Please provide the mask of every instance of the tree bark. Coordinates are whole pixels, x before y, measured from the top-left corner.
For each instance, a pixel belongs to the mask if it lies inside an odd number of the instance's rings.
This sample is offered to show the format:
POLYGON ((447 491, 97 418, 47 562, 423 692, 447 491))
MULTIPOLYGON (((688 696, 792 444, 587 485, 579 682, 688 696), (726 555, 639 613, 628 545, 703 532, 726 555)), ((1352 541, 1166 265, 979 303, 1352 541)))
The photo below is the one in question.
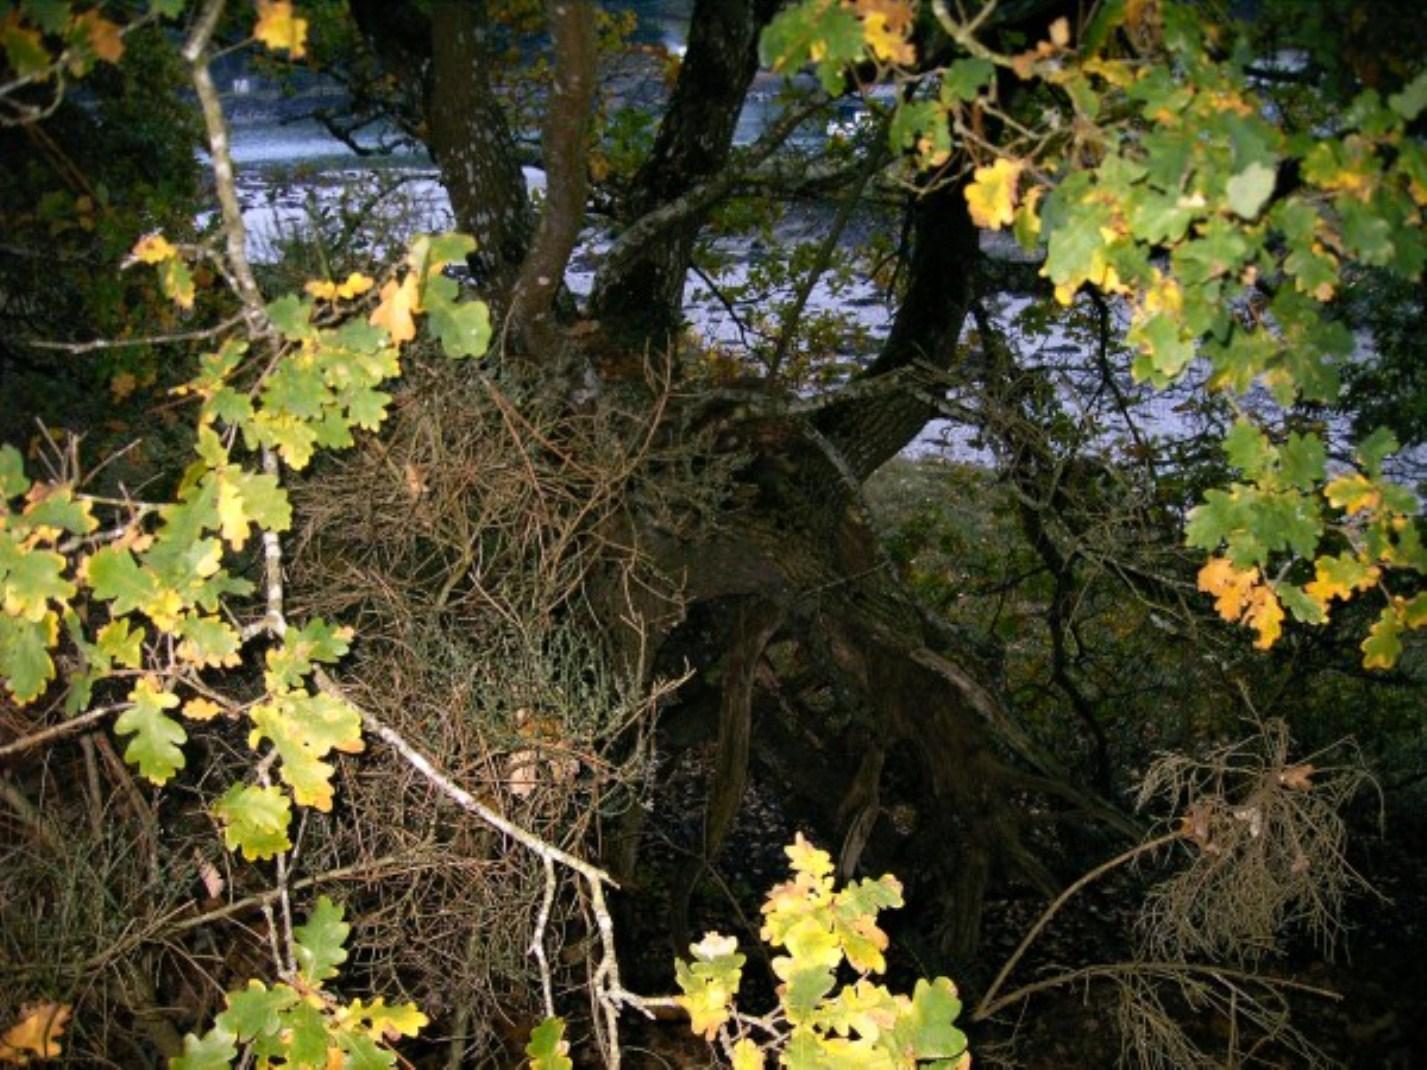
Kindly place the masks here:
MULTIPOLYGON (((759 32, 777 10, 777 0, 697 0, 691 22, 688 47, 670 103, 661 123, 650 158, 636 176, 627 214, 631 221, 676 200, 721 171, 727 164, 739 115, 756 70, 759 32)), ((660 232, 640 250, 640 255, 611 272, 602 270, 597 277, 591 303, 593 313, 618 337, 637 348, 645 341, 660 346, 677 331, 682 317, 682 294, 695 241, 707 215, 707 208, 660 232)))
POLYGON ((896 373, 906 374, 907 384, 904 388, 860 396, 820 413, 815 426, 844 458, 859 482, 908 445, 937 413, 931 396, 938 391, 939 373, 953 366, 958 339, 974 296, 973 282, 979 257, 978 232, 967 212, 962 183, 950 183, 917 197, 910 209, 910 252, 908 284, 887 339, 875 361, 856 378, 864 380, 896 373))
POLYGON ((419 83, 425 120, 425 141, 440 170, 442 183, 449 196, 457 229, 475 237, 478 248, 469 260, 477 281, 498 316, 503 313, 534 233, 533 217, 515 142, 489 77, 490 64, 487 17, 483 0, 435 0, 427 17, 417 5, 374 0, 349 0, 349 9, 370 48, 397 79, 419 83))
POLYGON ((583 222, 587 189, 587 161, 590 120, 596 84, 597 44, 594 7, 590 0, 546 0, 547 18, 552 38, 555 64, 554 78, 546 108, 542 145, 547 179, 546 194, 535 239, 519 268, 510 303, 510 321, 525 350, 538 354, 550 354, 557 344, 551 318, 567 265, 583 222))

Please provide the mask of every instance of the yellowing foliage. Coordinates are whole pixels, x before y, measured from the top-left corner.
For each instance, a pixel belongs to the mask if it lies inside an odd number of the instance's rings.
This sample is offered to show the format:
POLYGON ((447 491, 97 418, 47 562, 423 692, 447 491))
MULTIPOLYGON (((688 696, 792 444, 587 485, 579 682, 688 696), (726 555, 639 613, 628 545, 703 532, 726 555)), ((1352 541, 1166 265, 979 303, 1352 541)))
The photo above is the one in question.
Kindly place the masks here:
POLYGON ((967 186, 964 193, 972 220, 979 227, 995 230, 1013 223, 1016 200, 1016 187, 1024 165, 1021 161, 1001 158, 989 167, 979 167, 974 171, 972 183, 967 186))
POLYGON ((1242 623, 1258 632, 1255 647, 1262 650, 1270 649, 1280 637, 1285 614, 1278 597, 1270 586, 1261 582, 1258 568, 1238 569, 1226 558, 1216 557, 1210 559, 1200 570, 1197 580, 1198 589, 1215 597, 1215 609, 1223 619, 1232 623, 1242 623))
POLYGON ((313 280, 306 283, 304 288, 307 293, 321 300, 350 300, 367 292, 375 285, 374 280, 367 276, 354 271, 341 284, 331 280, 313 280))
POLYGON ((1258 582, 1259 574, 1257 569, 1237 570, 1227 558, 1217 557, 1211 559, 1198 571, 1197 586, 1200 591, 1216 596, 1215 609, 1223 619, 1232 622, 1240 621, 1249 603, 1249 593, 1258 582))
POLYGON ((416 332, 414 314, 420 311, 419 279, 414 272, 409 272, 400 283, 393 279, 385 284, 380 293, 381 302, 368 319, 371 325, 385 328, 394 343, 404 343, 414 339, 416 332))
POLYGON ((292 59, 301 59, 305 54, 306 39, 308 31, 308 21, 295 15, 290 0, 258 0, 258 19, 254 29, 254 38, 273 51, 287 51, 292 59))
POLYGON ((915 63, 916 53, 908 38, 915 20, 915 13, 911 5, 904 0, 856 0, 854 7, 861 20, 864 40, 875 57, 882 61, 905 66, 915 63))
POLYGON ((177 256, 177 249, 158 232, 153 232, 141 238, 135 245, 131 251, 131 257, 138 262, 151 265, 155 265, 177 256))

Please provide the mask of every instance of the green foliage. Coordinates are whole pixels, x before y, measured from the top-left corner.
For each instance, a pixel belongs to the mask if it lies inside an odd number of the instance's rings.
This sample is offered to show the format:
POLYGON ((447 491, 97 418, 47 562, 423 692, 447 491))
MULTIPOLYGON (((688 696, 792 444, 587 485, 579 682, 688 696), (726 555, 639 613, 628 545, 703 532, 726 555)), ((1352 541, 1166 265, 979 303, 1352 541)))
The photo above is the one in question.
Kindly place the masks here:
MULTIPOLYGON (((256 360, 250 339, 229 337, 200 359, 198 374, 176 392, 198 400, 193 455, 171 502, 136 505, 92 499, 66 482, 36 483, 25 473, 22 455, 11 446, 0 447, 0 584, 0 674, 18 703, 38 700, 56 677, 54 652, 66 639, 74 649, 65 707, 73 715, 89 706, 95 693, 128 679, 113 731, 128 740, 123 756, 151 784, 164 785, 186 768, 187 722, 204 723, 228 709, 242 709, 263 784, 232 784, 212 807, 228 848, 253 861, 272 859, 291 848, 292 806, 332 808, 332 753, 363 750, 361 714, 342 697, 313 687, 313 673, 347 654, 353 630, 314 619, 289 626, 273 604, 251 607, 243 600, 258 588, 241 573, 252 568, 251 543, 275 539, 291 525, 291 509, 273 454, 300 468, 316 448, 348 445, 354 428, 379 426, 391 397, 375 388, 398 372, 399 339, 390 328, 399 321, 355 304, 373 282, 357 275, 343 283, 310 285, 307 299, 289 295, 268 305, 277 340, 256 360), (227 708, 197 673, 240 666, 251 642, 270 638, 259 697, 227 708), (95 506, 116 513, 101 535, 95 506), (272 767, 282 786, 266 783, 272 767)), ((426 1020, 413 1006, 341 1005, 321 991, 346 959, 347 925, 338 906, 321 896, 307 922, 291 934, 298 975, 272 987, 255 980, 235 994, 206 1035, 188 1037, 176 1067, 227 1066, 241 1051, 294 1066, 327 1066, 336 1051, 350 1068, 394 1066, 389 1041, 414 1034, 426 1020)), ((452 356, 479 356, 489 335, 485 306, 463 301, 440 269, 472 246, 463 236, 421 236, 407 261, 424 278, 428 307, 447 317, 437 333, 452 356)), ((184 254, 153 233, 133 247, 131 258, 162 271, 184 254)), ((420 306, 413 303, 401 313, 409 321, 420 306)))
POLYGON ((343 1056, 340 1066, 388 1068, 397 1065, 397 1057, 388 1044, 402 1037, 414 1037, 429 1021, 412 1003, 388 1007, 381 998, 367 1005, 360 998, 345 1004, 323 986, 338 975, 336 967, 346 960, 345 942, 351 927, 342 921, 343 909, 322 895, 307 921, 293 931, 301 978, 293 984, 281 983, 270 986, 256 979, 226 997, 226 1007, 206 1034, 185 1036, 183 1054, 169 1061, 170 1070, 215 1070, 232 1066, 242 1044, 263 1065, 322 1068, 332 1065, 334 1056, 343 1056))
POLYGON ((834 889, 833 862, 827 853, 813 847, 800 834, 786 850, 792 865, 792 879, 773 888, 761 910, 765 917, 761 938, 784 953, 772 958, 772 968, 782 982, 777 989, 781 1022, 788 1028, 769 1029, 766 1019, 746 1019, 735 1007, 745 957, 737 951, 737 939, 710 933, 690 948, 693 962, 676 961, 676 980, 683 994, 675 1000, 690 1016, 692 1030, 710 1040, 720 1036, 734 1055, 735 1068, 763 1066, 765 1051, 778 1051, 780 1064, 795 1070, 853 1067, 886 1070, 917 1065, 964 1068, 970 1065, 967 1037, 953 1024, 962 1009, 955 987, 949 979, 918 980, 911 996, 896 994, 871 979, 885 970, 886 934, 875 924, 879 910, 902 905, 900 884, 892 876, 861 880, 840 890, 834 889), (759 1045, 746 1031, 758 1027, 770 1035, 759 1045), (839 973, 845 965, 856 979, 838 986, 839 973))
POLYGON ((544 1020, 531 1031, 530 1039, 524 1051, 530 1057, 529 1070, 572 1070, 573 1064, 567 1054, 569 1045, 563 1038, 565 1023, 558 1016, 544 1020))
MULTIPOLYGON (((1376 89, 1363 89, 1330 115, 1280 107, 1249 71, 1253 41, 1226 48, 1234 32, 1188 4, 1104 5, 1078 46, 1065 18, 1049 24, 1044 40, 1022 53, 999 52, 980 35, 980 18, 963 23, 938 8, 939 28, 967 55, 931 72, 917 69, 914 50, 882 42, 886 4, 837 6, 807 0, 782 12, 764 36, 763 49, 778 70, 814 61, 829 92, 848 63, 876 59, 908 88, 891 125, 892 146, 919 169, 940 168, 959 144, 977 165, 963 190, 972 219, 986 229, 1011 227, 1024 245, 1045 242, 1043 272, 1061 303, 1070 306, 1083 286, 1117 299, 1126 311, 1134 377, 1165 388, 1207 362, 1210 388, 1235 396, 1268 392, 1282 406, 1339 401, 1341 369, 1355 346, 1338 310, 1365 268, 1416 281, 1427 263, 1427 155, 1408 127, 1427 105, 1427 72, 1415 71, 1385 101, 1376 89), (1000 114, 995 68, 1036 84, 1040 122, 1034 148, 956 139, 957 130, 979 129, 982 113, 1000 114)), ((1325 443, 1316 429, 1264 435, 1266 416, 1246 408, 1225 448, 1244 479, 1210 492, 1188 518, 1188 543, 1213 554, 1200 586, 1220 597, 1231 583, 1243 595, 1219 602, 1226 617, 1255 628, 1260 649, 1275 644, 1285 603, 1299 622, 1320 626, 1330 618, 1330 601, 1313 582, 1319 562, 1345 544, 1377 575, 1389 601, 1363 660, 1367 667, 1387 667, 1398 648, 1393 629, 1409 627, 1395 609, 1392 575, 1427 572, 1417 527, 1417 501, 1369 462, 1361 444, 1357 472, 1328 472, 1325 443)), ((1345 601, 1367 587, 1333 591, 1345 601)))

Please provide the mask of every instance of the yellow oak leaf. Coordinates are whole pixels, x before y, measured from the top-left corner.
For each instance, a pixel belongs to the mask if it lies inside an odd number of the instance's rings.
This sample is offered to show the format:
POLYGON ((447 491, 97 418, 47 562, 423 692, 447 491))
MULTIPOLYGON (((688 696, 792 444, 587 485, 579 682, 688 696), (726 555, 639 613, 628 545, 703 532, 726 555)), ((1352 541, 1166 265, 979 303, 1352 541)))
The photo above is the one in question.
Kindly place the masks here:
POLYGON ((1271 588, 1265 584, 1254 588, 1250 596, 1249 605, 1243 619, 1245 624, 1253 628, 1259 635, 1253 644, 1258 650, 1269 650, 1280 637, 1285 614, 1277 597, 1271 588))
POLYGON ((399 284, 394 280, 387 281, 380 292, 381 302, 369 317, 369 323, 386 329, 394 343, 400 344, 414 339, 416 331, 413 314, 420 311, 418 280, 415 272, 407 274, 399 284))
POLYGON ((989 167, 980 167, 975 170, 972 183, 966 187, 964 192, 971 218, 977 226, 994 230, 1013 223, 1016 200, 1016 186, 1024 165, 1021 161, 1001 158, 989 167))
POLYGON ((762 1051, 752 1039, 746 1037, 739 1040, 733 1048, 732 1059, 733 1070, 763 1070, 765 1063, 764 1055, 762 1051))
POLYGON ((231 480, 219 478, 217 489, 217 510, 221 528, 220 534, 236 550, 241 550, 249 533, 250 520, 245 511, 243 498, 237 486, 231 480))
POLYGON ((1376 510, 1381 504, 1382 498, 1380 490, 1369 480, 1359 472, 1332 480, 1324 487, 1323 493, 1333 507, 1342 509, 1350 516, 1362 511, 1376 510))
POLYGON ((1259 573, 1257 567, 1238 571, 1227 558, 1217 557, 1211 559, 1198 571, 1197 586, 1200 591, 1216 596, 1215 608, 1223 619, 1232 623, 1240 621, 1251 604, 1251 595, 1258 581, 1259 573))
POLYGON ((357 272, 352 272, 344 282, 339 283, 328 280, 315 280, 307 282, 304 288, 307 293, 321 300, 349 300, 370 290, 375 284, 372 278, 357 272))
POLYGON ((864 18, 862 26, 864 39, 873 54, 880 60, 908 67, 916 62, 916 51, 904 36, 892 30, 884 14, 878 12, 870 14, 864 18))
POLYGON ((1348 601, 1355 590, 1367 590, 1378 583, 1381 573, 1378 566, 1361 562, 1348 555, 1341 555, 1337 558, 1325 557, 1315 561, 1315 578, 1304 585, 1304 593, 1325 610, 1334 597, 1348 601))
POLYGON ((132 373, 125 371, 117 374, 110 380, 110 391, 116 401, 121 401, 131 395, 138 386, 138 380, 132 373))
POLYGON ((213 719, 222 712, 222 707, 211 700, 203 697, 194 697, 185 702, 181 711, 186 718, 198 721, 208 721, 213 719))
POLYGON ((71 1014, 70 1005, 43 1002, 21 1006, 20 1020, 0 1036, 0 1063, 26 1065, 31 1058, 48 1059, 59 1057, 63 1047, 54 1039, 63 1034, 65 1025, 71 1014))
POLYGON ((915 20, 916 13, 914 5, 906 0, 855 0, 853 6, 857 14, 865 20, 878 15, 888 31, 903 37, 909 34, 915 20))
POLYGON ((257 0, 258 20, 254 28, 254 37, 272 51, 287 51, 292 59, 301 59, 305 54, 305 47, 309 21, 294 15, 292 4, 287 0, 257 0))
POLYGON ((131 257, 136 261, 147 264, 159 264, 178 255, 176 248, 163 237, 161 233, 156 232, 143 236, 131 250, 131 257))
POLYGON ((352 299, 370 290, 375 284, 373 279, 363 274, 356 272, 352 272, 345 281, 337 287, 337 296, 343 299, 352 299))
POLYGON ((828 852, 814 847, 800 832, 795 835, 794 844, 784 848, 785 854, 789 857, 792 867, 796 872, 805 873, 815 878, 821 878, 831 873, 835 867, 828 852))

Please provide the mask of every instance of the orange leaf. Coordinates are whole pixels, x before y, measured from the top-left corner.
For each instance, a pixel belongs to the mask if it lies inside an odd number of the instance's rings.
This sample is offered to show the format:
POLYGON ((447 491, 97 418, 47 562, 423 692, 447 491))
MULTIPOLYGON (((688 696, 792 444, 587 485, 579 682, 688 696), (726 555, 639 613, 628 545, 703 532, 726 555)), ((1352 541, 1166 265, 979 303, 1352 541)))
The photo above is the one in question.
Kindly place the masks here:
POLYGON ((1311 777, 1316 771, 1315 766, 1310 763, 1302 763, 1283 769, 1278 776, 1279 783, 1292 790, 1307 792, 1313 788, 1311 777))
POLYGON ((118 63, 124 53, 124 44, 121 27, 117 24, 101 16, 97 8, 86 12, 76 18, 76 23, 86 33, 90 49, 98 59, 113 64, 118 63))
POLYGON ((43 1002, 21 1006, 21 1020, 0 1036, 0 1062, 23 1066, 33 1057, 44 1059, 55 1058, 62 1053, 61 1045, 54 1040, 64 1032, 64 1027, 71 1014, 69 1005, 43 1002))
POLYGON ((1210 559, 1199 571, 1197 581, 1198 590, 1216 596, 1215 608, 1223 619, 1236 624, 1243 616, 1250 603, 1250 594, 1258 580, 1258 570, 1254 568, 1241 571, 1236 569, 1227 558, 1217 557, 1210 559))
POLYGON ((1243 622, 1259 633, 1254 645, 1258 649, 1265 650, 1270 649, 1282 634, 1282 624, 1286 616, 1277 597, 1271 588, 1265 585, 1254 588, 1243 622))
POLYGON ((381 302, 368 319, 371 325, 383 327, 387 330, 393 342, 398 344, 413 340, 416 332, 413 313, 420 311, 418 281, 415 273, 408 273, 399 285, 395 280, 388 281, 380 291, 381 302))

